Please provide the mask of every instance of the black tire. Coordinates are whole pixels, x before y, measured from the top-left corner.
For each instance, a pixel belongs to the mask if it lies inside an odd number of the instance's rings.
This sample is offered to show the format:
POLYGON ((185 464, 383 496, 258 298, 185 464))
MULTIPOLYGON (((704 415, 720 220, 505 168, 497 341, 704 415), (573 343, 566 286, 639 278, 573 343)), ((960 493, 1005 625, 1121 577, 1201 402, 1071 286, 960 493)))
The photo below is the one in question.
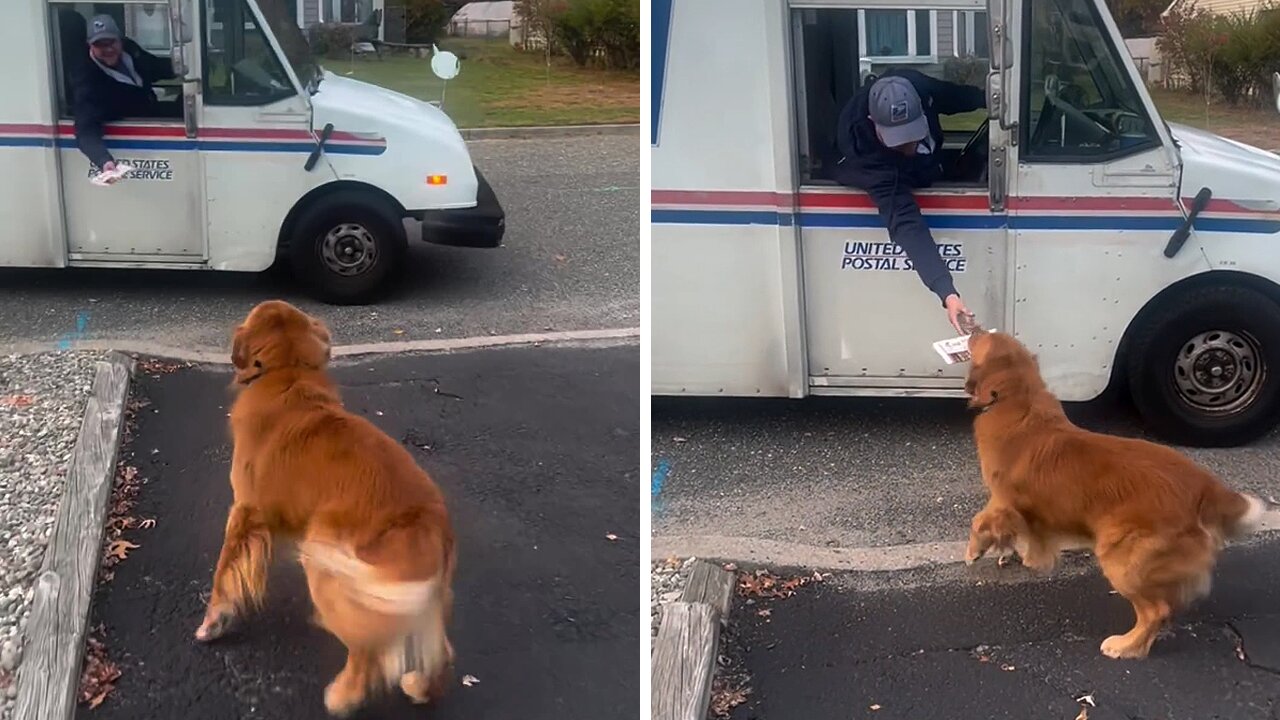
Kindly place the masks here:
POLYGON ((1164 441, 1195 447, 1230 447, 1249 443, 1271 430, 1280 418, 1280 306, 1264 294, 1245 287, 1217 286, 1194 289, 1159 309, 1136 333, 1126 364, 1131 398, 1149 428, 1164 441))
POLYGON ((291 264, 297 276, 317 299, 335 305, 362 304, 375 300, 387 290, 403 264, 407 241, 402 220, 389 204, 372 193, 353 191, 342 191, 320 198, 300 214, 289 241, 288 252, 291 264))

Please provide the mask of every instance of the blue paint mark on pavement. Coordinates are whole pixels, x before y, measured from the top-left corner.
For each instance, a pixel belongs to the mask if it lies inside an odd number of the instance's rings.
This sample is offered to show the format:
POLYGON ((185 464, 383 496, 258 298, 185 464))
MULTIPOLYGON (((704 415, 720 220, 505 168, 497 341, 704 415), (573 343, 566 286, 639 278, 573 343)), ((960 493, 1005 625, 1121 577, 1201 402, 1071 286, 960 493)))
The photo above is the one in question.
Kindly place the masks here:
POLYGON ((659 459, 653 472, 651 483, 651 495, 652 509, 655 514, 662 512, 662 504, 661 493, 665 482, 670 472, 670 463, 664 459, 659 459))
POLYGON ((62 335, 58 341, 58 350, 68 350, 72 348, 72 343, 82 339, 87 330, 90 317, 89 311, 78 311, 76 318, 76 330, 62 335))

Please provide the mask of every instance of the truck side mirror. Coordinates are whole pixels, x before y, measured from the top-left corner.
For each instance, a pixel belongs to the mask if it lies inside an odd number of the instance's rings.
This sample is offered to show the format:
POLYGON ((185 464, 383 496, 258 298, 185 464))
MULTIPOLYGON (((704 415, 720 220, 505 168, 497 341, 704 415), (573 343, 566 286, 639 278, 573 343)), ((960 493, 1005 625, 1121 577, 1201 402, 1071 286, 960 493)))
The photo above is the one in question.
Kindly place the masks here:
POLYGON ((1274 72, 1272 80, 1274 100, 1277 112, 1280 112, 1280 72, 1274 72))

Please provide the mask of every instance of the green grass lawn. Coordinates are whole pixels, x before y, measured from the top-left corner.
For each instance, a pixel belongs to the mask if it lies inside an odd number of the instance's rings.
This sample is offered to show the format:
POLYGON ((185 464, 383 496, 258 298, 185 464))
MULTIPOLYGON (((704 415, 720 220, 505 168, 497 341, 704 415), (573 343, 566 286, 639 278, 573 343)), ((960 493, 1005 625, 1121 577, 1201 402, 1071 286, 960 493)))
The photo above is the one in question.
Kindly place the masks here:
MULTIPOLYGON (((549 69, 541 53, 516 51, 508 42, 444 38, 437 45, 460 56, 460 74, 446 87, 443 108, 461 128, 516 126, 639 123, 639 74, 579 68, 565 58, 553 58, 549 69)), ((403 54, 385 55, 381 61, 371 55, 352 60, 327 58, 322 61, 327 70, 388 88, 423 100, 440 101, 443 83, 431 71, 428 58, 417 58, 403 54)))
MULTIPOLYGON (((1280 114, 1272 108, 1255 108, 1233 107, 1217 99, 1206 107, 1204 97, 1189 93, 1150 88, 1154 100, 1164 120, 1207 130, 1216 134, 1265 149, 1280 148, 1280 114)), ((943 128, 948 131, 972 131, 978 128, 986 115, 985 109, 974 112, 941 117, 943 128)))
POLYGON ((1216 98, 1207 105, 1203 96, 1185 92, 1170 91, 1158 88, 1150 88, 1153 98, 1163 118, 1169 122, 1182 124, 1207 130, 1219 135, 1268 150, 1280 148, 1280 114, 1273 108, 1234 107, 1216 98))

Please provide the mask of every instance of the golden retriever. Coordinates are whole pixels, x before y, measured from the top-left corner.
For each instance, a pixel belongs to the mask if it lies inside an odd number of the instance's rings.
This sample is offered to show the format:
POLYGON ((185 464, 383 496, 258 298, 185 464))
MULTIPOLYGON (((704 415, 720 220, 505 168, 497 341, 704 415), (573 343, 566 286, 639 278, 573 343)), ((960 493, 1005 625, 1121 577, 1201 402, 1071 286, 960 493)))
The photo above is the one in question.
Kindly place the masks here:
POLYGON ((1028 567, 1044 572, 1052 569, 1062 549, 1091 548, 1111 586, 1133 605, 1137 622, 1127 634, 1110 636, 1101 645, 1101 652, 1110 658, 1144 658, 1170 615, 1210 592, 1212 568, 1225 541, 1255 531, 1266 506, 1259 499, 1230 490, 1214 474, 1171 448, 1142 440, 1110 436, 1081 429, 1068 420, 1058 399, 1047 390, 1034 355, 1011 335, 979 330, 970 336, 971 366, 966 383, 970 407, 979 411, 973 424, 983 480, 991 498, 973 520, 965 562, 972 563, 991 548, 1016 549, 1028 567))
POLYGON ((452 576, 456 558, 452 526, 441 491, 401 445, 364 418, 346 411, 326 370, 331 354, 331 337, 324 324, 284 301, 267 301, 256 306, 234 332, 232 357, 236 397, 229 415, 233 446, 230 478, 233 494, 222 550, 213 576, 212 593, 196 638, 207 642, 223 635, 235 618, 262 603, 274 541, 296 542, 315 610, 315 622, 343 641, 349 654, 344 668, 325 690, 324 703, 331 714, 345 715, 366 702, 368 691, 398 685, 414 702, 424 702, 446 689, 454 652, 445 632, 452 608, 452 576))

